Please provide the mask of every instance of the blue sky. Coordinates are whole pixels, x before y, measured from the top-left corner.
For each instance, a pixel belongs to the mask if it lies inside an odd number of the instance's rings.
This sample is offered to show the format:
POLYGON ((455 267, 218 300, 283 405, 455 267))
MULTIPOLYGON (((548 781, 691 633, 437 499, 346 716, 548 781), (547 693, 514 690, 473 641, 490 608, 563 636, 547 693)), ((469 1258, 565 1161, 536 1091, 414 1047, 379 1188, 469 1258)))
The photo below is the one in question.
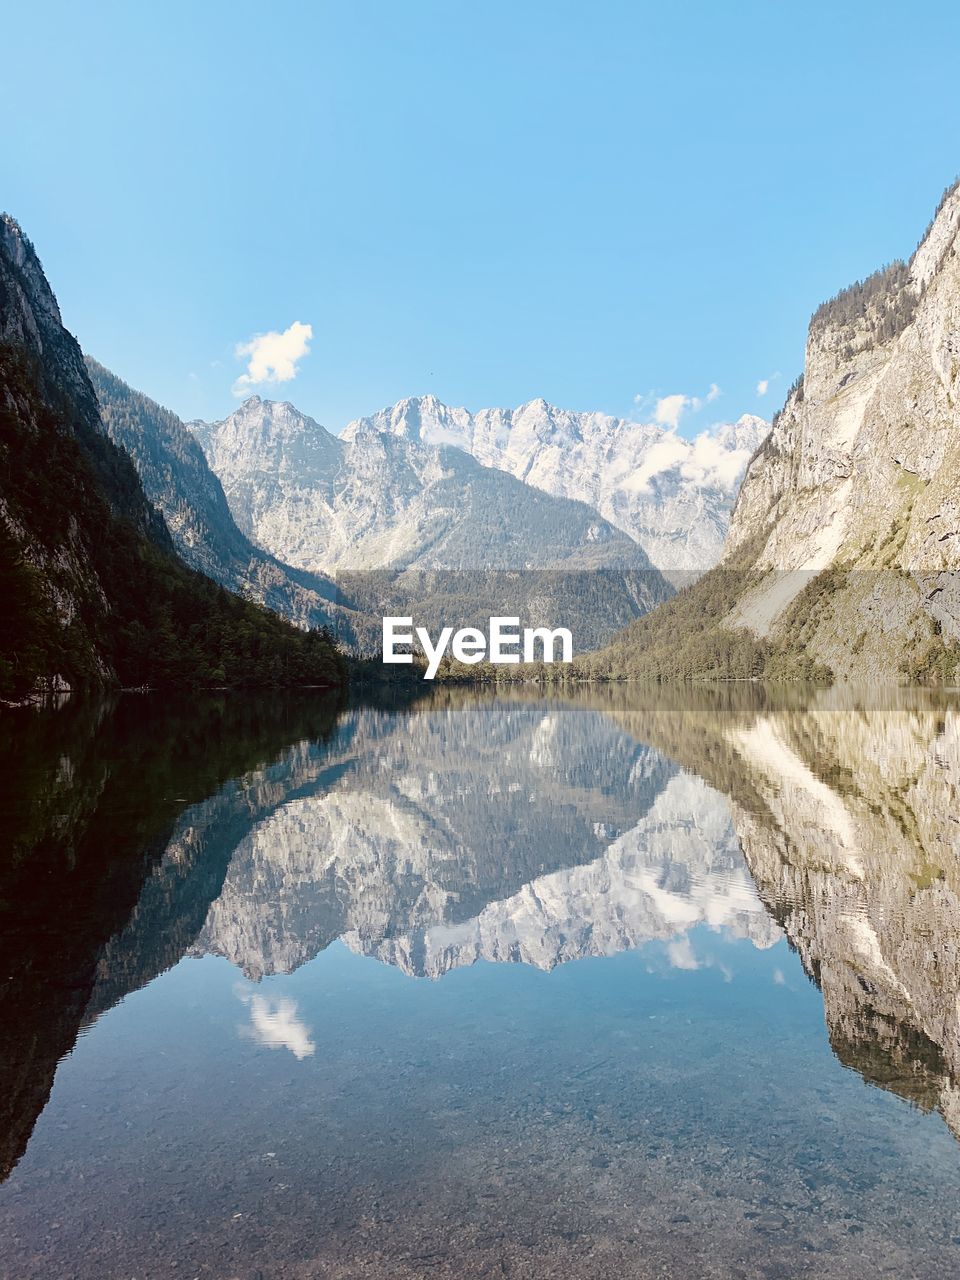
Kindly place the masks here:
POLYGON ((772 413, 800 367, 809 312, 842 285, 913 249, 944 187, 960 170, 957 88, 960 9, 955 3, 694 3, 382 0, 339 3, 40 3, 9 8, 4 17, 4 121, 0 142, 0 201, 36 243, 69 327, 102 363, 185 417, 224 415, 248 389, 293 401, 333 429, 406 395, 429 393, 473 409, 542 397, 566 407, 650 418, 657 397, 699 399, 679 417, 684 433, 746 411, 772 413), (291 381, 256 384, 259 373, 307 345, 291 381), (309 325, 270 350, 248 347, 254 335, 286 330, 309 325))

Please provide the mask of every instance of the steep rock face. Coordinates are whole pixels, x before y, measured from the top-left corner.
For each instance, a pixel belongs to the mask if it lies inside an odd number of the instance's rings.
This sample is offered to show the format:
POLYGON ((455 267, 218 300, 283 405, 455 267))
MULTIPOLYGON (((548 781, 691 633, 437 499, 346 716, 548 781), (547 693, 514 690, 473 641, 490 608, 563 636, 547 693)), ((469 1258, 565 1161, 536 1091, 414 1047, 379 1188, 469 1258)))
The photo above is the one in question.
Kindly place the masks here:
POLYGON ((129 459, 103 435, 96 401, 78 345, 62 324, 58 305, 33 248, 13 218, 0 216, 0 426, 3 467, 0 476, 0 579, 4 583, 5 619, 0 634, 0 692, 19 696, 43 686, 54 688, 84 680, 110 679, 114 669, 101 634, 108 609, 109 586, 93 552, 97 528, 104 521, 120 520, 161 549, 170 548, 169 536, 160 517, 147 502, 129 459))
POLYGON ((960 507, 956 494, 960 443, 960 188, 948 192, 924 241, 909 264, 897 263, 821 307, 810 323, 803 374, 746 475, 731 523, 723 565, 738 565, 745 557, 759 573, 727 622, 774 639, 805 616, 804 642, 809 653, 841 675, 890 677, 901 665, 909 674, 932 646, 960 639, 960 507), (848 572, 841 583, 825 578, 811 588, 811 580, 837 566, 848 572), (803 592, 818 598, 817 609, 804 608, 803 592))
POLYGON ((98 399, 104 425, 111 439, 131 456, 148 497, 161 510, 178 551, 187 564, 234 591, 247 595, 301 626, 332 626, 341 638, 352 640, 355 634, 350 610, 339 605, 336 585, 325 577, 288 566, 253 544, 238 527, 230 511, 220 480, 212 472, 197 438, 175 415, 136 391, 88 356, 85 363, 98 399))
POLYGON ((539 398, 514 409, 486 409, 475 413, 445 405, 432 396, 407 399, 348 425, 342 437, 351 441, 370 429, 403 439, 464 450, 485 466, 500 469, 545 492, 585 502, 643 546, 655 566, 669 575, 678 572, 687 578, 711 567, 718 560, 738 485, 748 461, 770 429, 763 419, 747 415, 688 441, 657 426, 622 420, 600 413, 578 413, 560 409, 539 398))

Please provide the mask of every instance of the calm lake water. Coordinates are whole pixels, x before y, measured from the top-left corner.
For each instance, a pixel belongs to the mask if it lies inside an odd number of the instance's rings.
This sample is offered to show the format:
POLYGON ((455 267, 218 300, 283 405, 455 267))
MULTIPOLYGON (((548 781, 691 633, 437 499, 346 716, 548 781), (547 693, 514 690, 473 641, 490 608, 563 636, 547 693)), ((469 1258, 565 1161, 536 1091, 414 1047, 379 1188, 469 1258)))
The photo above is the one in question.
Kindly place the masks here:
POLYGON ((640 690, 557 696, 440 691, 408 704, 229 697, 179 707, 147 697, 0 717, 0 1276, 83 1279, 314 1277, 954 1277, 960 1270, 960 699, 951 694, 640 690))

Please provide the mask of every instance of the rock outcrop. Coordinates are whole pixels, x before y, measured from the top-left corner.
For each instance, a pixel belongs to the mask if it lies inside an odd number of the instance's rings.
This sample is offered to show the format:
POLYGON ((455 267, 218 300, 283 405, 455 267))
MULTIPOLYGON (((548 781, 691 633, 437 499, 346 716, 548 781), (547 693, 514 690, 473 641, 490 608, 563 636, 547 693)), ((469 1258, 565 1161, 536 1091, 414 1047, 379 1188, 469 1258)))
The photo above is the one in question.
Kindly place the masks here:
POLYGON ((13 218, 3 215, 0 219, 0 588, 5 605, 0 635, 0 699, 16 701, 70 688, 110 685, 315 682, 341 683, 345 673, 331 643, 319 633, 303 634, 281 620, 225 592, 179 560, 163 517, 148 499, 130 457, 108 437, 78 343, 63 326, 56 300, 32 247, 13 218))

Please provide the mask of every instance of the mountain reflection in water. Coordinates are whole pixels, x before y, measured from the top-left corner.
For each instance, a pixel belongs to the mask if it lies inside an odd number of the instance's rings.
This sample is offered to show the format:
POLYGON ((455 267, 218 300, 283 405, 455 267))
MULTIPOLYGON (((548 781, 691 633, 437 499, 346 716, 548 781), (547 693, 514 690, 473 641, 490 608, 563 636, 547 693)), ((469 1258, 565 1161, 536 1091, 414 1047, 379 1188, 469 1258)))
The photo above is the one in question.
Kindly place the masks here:
MULTIPOLYGON (((107 1035, 108 1011, 148 984, 152 1000, 187 990, 196 959, 221 956, 233 966, 231 1014, 209 996, 219 1055, 271 1049, 266 1073, 286 1059, 319 1072, 336 1052, 301 1007, 311 996, 282 986, 323 956, 344 969, 332 992, 373 981, 330 948, 333 942, 415 978, 444 979, 417 1016, 448 1019, 444 1055, 456 1054, 458 1015, 450 1013, 447 975, 484 961, 551 970, 588 957, 642 956, 631 983, 712 970, 722 983, 751 951, 770 953, 769 982, 786 997, 798 962, 820 991, 832 1053, 862 1079, 941 1119, 960 1137, 960 704, 949 695, 900 691, 865 696, 850 690, 773 693, 740 687, 728 690, 587 690, 568 697, 441 690, 409 703, 344 705, 309 697, 268 701, 230 697, 180 708, 141 698, 40 714, 7 713, 0 722, 3 860, 0 870, 0 1176, 0 1253, 4 1275, 57 1274, 59 1242, 30 1236, 59 1193, 48 1183, 57 1143, 30 1134, 49 1101, 61 1059, 65 1092, 78 1034, 107 1035)), ((600 1237, 595 1223, 548 1230, 492 1213, 494 1243, 436 1247, 431 1274, 483 1274, 494 1258, 508 1271, 526 1257, 512 1230, 541 1261, 529 1274, 607 1275, 622 1267, 623 1249, 641 1244, 651 1272, 703 1251, 716 1275, 856 1274, 865 1249, 896 1265, 882 1217, 818 1242, 815 1205, 800 1237, 784 1201, 768 1188, 741 1214, 756 1248, 737 1245, 731 1222, 701 1221, 703 1186, 665 1223, 600 1237)), ((923 1226, 923 1247, 898 1232, 915 1275, 949 1274, 960 1227, 943 1204, 927 1222, 905 1175, 903 1213, 923 1226)), ((597 990, 583 1002, 584 1085, 603 1097, 602 1072, 620 1068, 632 1024, 602 1030, 603 977, 585 977, 597 990)), ((133 1228, 85 1262, 73 1237, 70 1275, 131 1274, 164 1234, 162 1213, 149 1248, 133 1228)), ((328 1229, 340 1252, 312 1242, 311 1264, 381 1274, 341 1224, 344 1209, 328 1229)), ((403 1233, 389 1221, 372 1232, 384 1275, 422 1274, 403 1233)), ((808 1119, 815 1149, 798 1195, 817 1196, 839 1134, 808 1119)), ((281 1228, 259 1255, 268 1275, 313 1275, 281 1228)), ((713 1157, 667 1122, 655 1153, 634 1151, 631 1178, 692 1142, 693 1159, 713 1157)), ((350 1179, 380 1203, 392 1182, 372 1155, 352 1158, 350 1179)), ((769 1005, 757 1003, 757 1087, 778 1070, 762 1025, 769 1005)), ((512 988, 498 988, 496 1013, 476 1004, 474 1034, 509 1014, 512 988)), ((244 1275, 249 1243, 232 1263, 207 1261, 209 1275, 244 1275)), ((417 1069, 426 1080, 447 1070, 426 1040, 417 1069)), ((492 1176, 491 1203, 510 1203, 508 1163, 492 1176)), ((384 1034, 390 1018, 375 1001, 365 1015, 368 1036, 384 1034)), ((594 1193, 611 1178, 606 1154, 593 1167, 594 1193)), ((559 1134, 559 1148, 535 1156, 575 1168, 559 1134)), ((711 989, 715 1018, 735 985, 711 989)), ((474 1211, 437 1202, 436 1212, 474 1219, 474 1211)), ((341 1146, 350 1151, 360 1134, 342 1121, 341 1146)), ((960 1160, 937 1172, 957 1188, 960 1160)), ((187 1005, 165 1013, 173 1035, 187 1005)), ((226 1138, 211 1120, 205 1129, 211 1146, 226 1138)), ((717 1051, 702 1044, 699 1071, 717 1051)), ((168 1140, 185 1142, 183 1117, 168 1140)), ((908 1110, 888 1125, 912 1124, 908 1110)), ((302 1212, 314 1211, 302 1185, 302 1212)))

